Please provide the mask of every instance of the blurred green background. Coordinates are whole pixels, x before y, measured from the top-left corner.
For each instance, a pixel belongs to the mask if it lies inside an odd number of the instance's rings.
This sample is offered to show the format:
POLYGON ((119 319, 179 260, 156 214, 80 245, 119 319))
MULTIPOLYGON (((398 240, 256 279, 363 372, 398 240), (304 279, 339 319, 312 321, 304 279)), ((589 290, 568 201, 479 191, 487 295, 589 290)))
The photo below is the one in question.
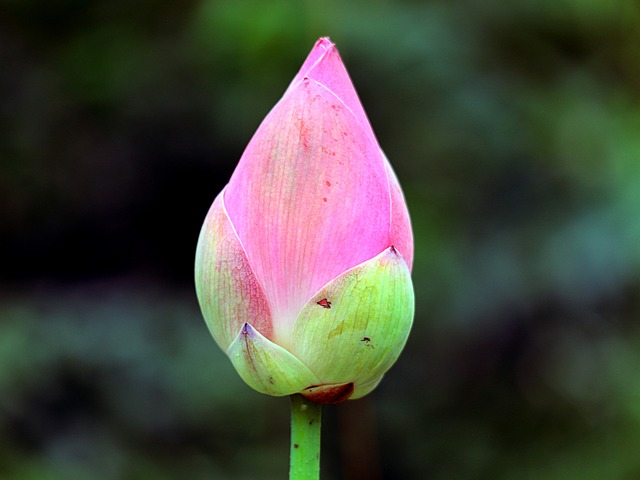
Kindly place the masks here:
POLYGON ((210 336, 199 313, 192 284, 193 255, 201 222, 262 118, 277 101, 318 37, 328 34, 338 46, 376 132, 405 189, 415 230, 417 313, 411 339, 399 361, 371 397, 324 410, 323 479, 532 479, 631 480, 640 478, 640 10, 638 1, 564 0, 351 1, 153 0, 2 0, 0 12, 0 478, 21 480, 286 479, 288 464, 288 400, 258 394, 244 385, 210 336))

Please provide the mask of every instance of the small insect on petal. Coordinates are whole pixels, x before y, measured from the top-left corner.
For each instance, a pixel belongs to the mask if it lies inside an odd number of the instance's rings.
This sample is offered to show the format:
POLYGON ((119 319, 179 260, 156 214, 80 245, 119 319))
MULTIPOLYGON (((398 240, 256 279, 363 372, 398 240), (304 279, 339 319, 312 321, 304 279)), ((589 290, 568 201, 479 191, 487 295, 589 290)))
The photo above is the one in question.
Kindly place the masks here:
POLYGON ((329 301, 325 298, 323 298, 323 299, 317 302, 317 304, 327 309, 330 309, 331 307, 331 302, 329 301))

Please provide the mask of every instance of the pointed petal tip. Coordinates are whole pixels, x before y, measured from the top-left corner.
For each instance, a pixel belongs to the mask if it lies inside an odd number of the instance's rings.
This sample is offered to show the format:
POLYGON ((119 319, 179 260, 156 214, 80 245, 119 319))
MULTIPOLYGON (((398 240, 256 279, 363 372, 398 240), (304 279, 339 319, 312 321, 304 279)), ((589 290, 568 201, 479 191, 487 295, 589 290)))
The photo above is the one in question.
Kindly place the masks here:
POLYGON ((251 387, 261 393, 276 396, 288 395, 302 391, 309 385, 315 385, 319 383, 319 379, 297 358, 288 351, 265 337, 249 323, 244 323, 236 338, 231 344, 226 352, 236 370, 242 379, 251 387))
POLYGON ((247 349, 251 344, 251 343, 255 341, 258 335, 258 331, 249 323, 245 322, 241 328, 237 336, 238 341, 243 341, 247 349))
POLYGON ((315 45, 317 47, 323 47, 328 50, 330 48, 335 47, 335 45, 331 40, 329 36, 323 36, 325 37, 320 37, 317 41, 315 45))
POLYGON ((386 257, 394 261, 400 259, 404 260, 404 258, 402 254, 395 245, 391 245, 379 255, 382 257, 386 257))
POLYGON ((252 331, 254 331, 253 327, 248 323, 245 322, 241 330, 242 335, 244 335, 246 336, 252 333, 252 331))
POLYGON ((388 256, 391 259, 402 259, 402 261, 406 264, 410 271, 411 270, 407 257, 394 245, 390 245, 383 254, 388 256))

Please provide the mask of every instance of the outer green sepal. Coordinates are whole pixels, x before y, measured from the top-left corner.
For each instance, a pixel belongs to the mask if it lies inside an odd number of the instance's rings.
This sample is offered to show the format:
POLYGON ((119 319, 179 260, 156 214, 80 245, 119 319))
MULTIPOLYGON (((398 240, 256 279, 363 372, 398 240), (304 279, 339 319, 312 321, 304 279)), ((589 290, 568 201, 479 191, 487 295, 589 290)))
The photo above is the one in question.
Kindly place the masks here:
POLYGON ((374 258, 351 269, 331 281, 316 294, 303 308, 295 323, 291 342, 293 354, 299 359, 325 383, 354 383, 354 392, 350 398, 359 398, 374 389, 383 375, 398 358, 406 342, 413 321, 414 309, 414 295, 408 267, 401 256, 394 248, 390 247, 374 258))
POLYGON ((283 348, 272 342, 262 335, 249 324, 245 323, 235 339, 228 348, 227 353, 239 375, 250 386, 258 392, 274 396, 283 396, 299 392, 309 386, 320 383, 318 379, 299 359, 283 348))

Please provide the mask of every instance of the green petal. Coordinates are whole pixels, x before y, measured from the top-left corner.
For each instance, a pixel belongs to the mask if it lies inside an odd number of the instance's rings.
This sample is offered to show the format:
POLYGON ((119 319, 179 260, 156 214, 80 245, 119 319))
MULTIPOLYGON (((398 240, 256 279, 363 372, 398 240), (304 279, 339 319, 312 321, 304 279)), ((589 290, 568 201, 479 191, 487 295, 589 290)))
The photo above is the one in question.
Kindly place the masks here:
POLYGON ((296 321, 292 336, 292 352, 325 384, 329 383, 336 384, 354 382, 355 388, 352 398, 360 397, 373 390, 383 375, 397 359, 405 344, 413 321, 414 307, 414 295, 408 267, 395 248, 391 247, 376 257, 347 271, 323 287, 304 307, 296 321))
POLYGON ((227 353, 237 371, 243 380, 254 389, 261 393, 276 396, 288 395, 299 392, 308 387, 319 383, 318 378, 298 359, 285 349, 272 342, 262 335, 249 324, 245 323, 238 335, 228 348, 227 353))
POLYGON ((363 397, 367 395, 377 387, 381 381, 383 377, 378 377, 373 380, 369 382, 360 384, 353 394, 349 399, 354 400, 363 397))
POLYGON ((267 338, 273 338, 270 305, 254 272, 225 209, 224 190, 216 198, 207 215, 201 231, 196 251, 195 272, 195 280, 197 296, 207 325, 215 340, 223 351, 227 349, 245 322, 249 322, 267 338))

